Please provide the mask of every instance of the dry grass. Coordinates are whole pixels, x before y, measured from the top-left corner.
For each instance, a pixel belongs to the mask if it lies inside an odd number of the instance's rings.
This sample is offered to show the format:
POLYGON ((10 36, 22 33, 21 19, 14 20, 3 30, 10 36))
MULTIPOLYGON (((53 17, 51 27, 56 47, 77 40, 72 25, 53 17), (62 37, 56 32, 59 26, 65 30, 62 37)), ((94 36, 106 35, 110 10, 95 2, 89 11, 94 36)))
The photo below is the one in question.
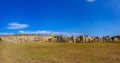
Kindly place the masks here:
POLYGON ((42 43, 38 42, 35 42, 31 43, 27 43, 11 44, 1 44, 0 47, 0 63, 120 63, 120 43, 96 43, 98 42, 94 43, 78 43, 74 44, 70 43, 71 44, 65 43, 47 43, 49 42, 42 43))

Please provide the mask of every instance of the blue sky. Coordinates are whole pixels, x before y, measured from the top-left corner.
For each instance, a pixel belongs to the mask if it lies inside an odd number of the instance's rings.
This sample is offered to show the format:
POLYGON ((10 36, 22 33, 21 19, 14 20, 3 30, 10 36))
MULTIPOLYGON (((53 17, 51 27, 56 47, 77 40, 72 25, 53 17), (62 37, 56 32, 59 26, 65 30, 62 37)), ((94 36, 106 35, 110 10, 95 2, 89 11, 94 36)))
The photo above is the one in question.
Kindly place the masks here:
POLYGON ((120 0, 0 0, 0 34, 4 34, 19 33, 50 33, 52 32, 56 34, 60 34, 77 35, 85 34, 99 36, 109 35, 111 36, 116 35, 120 35, 120 0))

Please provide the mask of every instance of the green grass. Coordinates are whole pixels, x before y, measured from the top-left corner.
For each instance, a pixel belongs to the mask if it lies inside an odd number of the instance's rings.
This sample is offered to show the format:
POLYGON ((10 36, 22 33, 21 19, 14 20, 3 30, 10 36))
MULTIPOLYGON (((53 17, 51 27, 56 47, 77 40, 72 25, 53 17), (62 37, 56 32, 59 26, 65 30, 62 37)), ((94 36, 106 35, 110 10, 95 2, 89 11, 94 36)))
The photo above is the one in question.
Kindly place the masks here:
POLYGON ((43 42, 45 43, 37 42, 32 42, 34 43, 30 42, 32 43, 27 43, 11 44, 0 44, 0 60, 1 58, 0 62, 3 63, 120 63, 120 43, 103 43, 105 42, 99 43, 96 42, 92 43, 53 43, 43 42))

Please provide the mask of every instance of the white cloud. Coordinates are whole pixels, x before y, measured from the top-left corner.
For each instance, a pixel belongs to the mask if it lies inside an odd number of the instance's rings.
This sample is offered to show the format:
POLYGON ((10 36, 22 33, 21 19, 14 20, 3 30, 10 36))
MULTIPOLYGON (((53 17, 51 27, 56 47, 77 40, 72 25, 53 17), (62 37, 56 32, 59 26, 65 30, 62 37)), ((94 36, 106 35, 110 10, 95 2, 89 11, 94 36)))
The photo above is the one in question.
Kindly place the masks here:
POLYGON ((73 33, 61 32, 57 32, 47 31, 43 31, 40 30, 36 31, 20 31, 18 32, 25 34, 23 33, 28 34, 41 34, 50 35, 52 33, 55 35, 62 35, 69 36, 74 35, 78 35, 78 33, 73 33))
POLYGON ((52 32, 50 31, 18 31, 21 33, 33 34, 50 34, 52 32))
POLYGON ((10 33, 4 32, 0 32, 0 35, 6 35, 13 34, 15 33, 10 33))
POLYGON ((13 23, 8 23, 8 25, 7 29, 20 29, 29 27, 29 25, 27 24, 20 24, 16 22, 11 22, 13 23))
POLYGON ((85 0, 88 2, 95 2, 97 0, 85 0))

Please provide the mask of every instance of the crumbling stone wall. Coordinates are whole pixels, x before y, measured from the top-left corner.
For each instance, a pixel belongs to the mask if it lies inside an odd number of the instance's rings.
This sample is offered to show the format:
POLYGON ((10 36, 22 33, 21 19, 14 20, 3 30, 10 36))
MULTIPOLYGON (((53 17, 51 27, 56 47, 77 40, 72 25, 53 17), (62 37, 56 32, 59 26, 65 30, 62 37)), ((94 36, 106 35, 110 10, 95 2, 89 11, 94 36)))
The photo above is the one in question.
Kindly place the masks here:
POLYGON ((2 40, 2 42, 17 43, 26 42, 43 42, 48 41, 49 38, 53 38, 50 36, 3 36, 1 37, 0 37, 2 40))

